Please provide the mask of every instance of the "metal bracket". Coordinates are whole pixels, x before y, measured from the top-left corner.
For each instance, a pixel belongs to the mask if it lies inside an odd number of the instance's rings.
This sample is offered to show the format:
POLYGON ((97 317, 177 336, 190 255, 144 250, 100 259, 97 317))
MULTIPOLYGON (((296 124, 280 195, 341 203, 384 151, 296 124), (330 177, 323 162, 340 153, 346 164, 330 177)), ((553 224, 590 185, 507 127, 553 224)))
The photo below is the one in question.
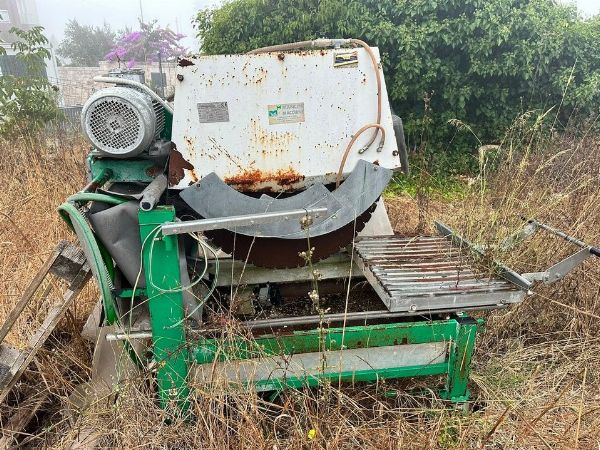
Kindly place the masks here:
MULTIPOLYGON (((500 275, 504 278, 523 288, 528 288, 535 282, 541 282, 547 284, 555 282, 563 278, 570 272, 592 255, 600 257, 600 249, 591 246, 578 239, 548 225, 541 223, 534 219, 530 219, 522 229, 514 233, 502 241, 498 248, 501 250, 508 250, 512 248, 534 234, 541 229, 557 236, 581 248, 581 250, 555 264, 546 270, 541 272, 536 272, 526 273, 519 275, 500 263, 495 261, 494 262, 501 271, 500 275)), ((484 250, 479 246, 473 244, 458 235, 445 225, 438 222, 434 222, 439 233, 451 239, 456 245, 469 247, 480 256, 484 256, 484 250)))
POLYGON ((498 246, 499 250, 504 251, 510 250, 523 241, 537 232, 539 228, 535 223, 529 222, 522 229, 512 234, 503 240, 498 246))
POLYGON ((573 270, 592 255, 588 248, 584 248, 576 253, 562 260, 545 271, 541 272, 526 273, 521 276, 533 282, 534 281, 542 282, 548 284, 555 282, 565 277, 569 272, 573 270))

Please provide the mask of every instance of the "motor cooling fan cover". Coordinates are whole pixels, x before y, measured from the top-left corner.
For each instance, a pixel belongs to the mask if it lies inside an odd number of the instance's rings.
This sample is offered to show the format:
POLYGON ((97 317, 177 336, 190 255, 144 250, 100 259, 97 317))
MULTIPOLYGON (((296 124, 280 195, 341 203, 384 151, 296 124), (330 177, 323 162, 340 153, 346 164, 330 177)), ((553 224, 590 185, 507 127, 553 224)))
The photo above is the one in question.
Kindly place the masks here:
POLYGON ((136 156, 149 147, 162 129, 163 121, 162 112, 146 94, 131 88, 118 86, 100 90, 91 96, 83 107, 81 118, 83 130, 94 147, 108 156, 119 158, 124 158, 136 156))

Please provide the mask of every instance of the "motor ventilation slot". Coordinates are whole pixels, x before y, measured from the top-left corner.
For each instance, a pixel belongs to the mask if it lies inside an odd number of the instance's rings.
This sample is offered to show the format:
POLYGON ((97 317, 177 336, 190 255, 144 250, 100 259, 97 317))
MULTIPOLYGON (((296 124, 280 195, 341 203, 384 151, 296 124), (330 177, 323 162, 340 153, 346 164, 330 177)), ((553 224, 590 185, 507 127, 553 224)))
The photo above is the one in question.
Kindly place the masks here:
POLYGON ((164 111, 162 106, 144 93, 132 88, 118 86, 100 90, 93 95, 84 106, 82 113, 82 126, 88 138, 95 148, 111 157, 124 158, 135 156, 149 148, 153 141, 158 138, 164 126, 164 111))

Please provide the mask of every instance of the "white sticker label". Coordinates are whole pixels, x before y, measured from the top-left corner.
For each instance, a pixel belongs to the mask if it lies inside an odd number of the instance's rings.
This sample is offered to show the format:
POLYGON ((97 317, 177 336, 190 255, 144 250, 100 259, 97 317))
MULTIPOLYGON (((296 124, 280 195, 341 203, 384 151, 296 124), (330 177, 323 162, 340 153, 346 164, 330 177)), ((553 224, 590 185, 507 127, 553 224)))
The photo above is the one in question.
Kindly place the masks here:
POLYGON ((199 117, 200 124, 201 123, 229 122, 228 106, 227 102, 211 102, 207 103, 198 103, 197 106, 199 117))
POLYGON ((301 123, 305 121, 304 112, 304 103, 288 103, 286 104, 280 104, 268 105, 268 114, 269 124, 301 123))

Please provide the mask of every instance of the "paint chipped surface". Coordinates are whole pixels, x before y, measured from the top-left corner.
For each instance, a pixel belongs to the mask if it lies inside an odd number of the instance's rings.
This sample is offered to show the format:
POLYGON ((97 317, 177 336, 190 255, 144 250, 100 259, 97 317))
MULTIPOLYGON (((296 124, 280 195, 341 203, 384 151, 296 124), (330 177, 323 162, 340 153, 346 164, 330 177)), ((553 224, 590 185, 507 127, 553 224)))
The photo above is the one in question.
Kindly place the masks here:
POLYGON ((186 176, 186 171, 194 171, 194 166, 190 162, 186 160, 180 152, 174 147, 171 151, 169 159, 168 177, 169 185, 171 186, 175 186, 186 176))

